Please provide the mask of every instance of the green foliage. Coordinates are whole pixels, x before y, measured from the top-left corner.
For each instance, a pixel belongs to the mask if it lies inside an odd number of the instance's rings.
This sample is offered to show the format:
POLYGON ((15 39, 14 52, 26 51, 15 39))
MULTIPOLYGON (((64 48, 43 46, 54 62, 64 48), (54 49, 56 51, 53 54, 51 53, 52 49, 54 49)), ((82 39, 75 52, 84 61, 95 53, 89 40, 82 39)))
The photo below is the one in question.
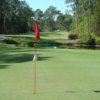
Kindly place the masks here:
POLYGON ((95 45, 96 44, 95 39, 96 38, 91 35, 90 34, 87 38, 87 41, 86 41, 88 45, 95 45))
POLYGON ((95 28, 95 32, 97 36, 100 36, 100 0, 96 0, 96 6, 94 14, 94 22, 95 28))
POLYGON ((98 36, 100 36, 100 0, 66 0, 66 4, 71 4, 69 3, 73 2, 73 5, 69 7, 73 8, 72 9, 74 13, 73 14, 73 22, 71 26, 71 31, 72 31, 74 30, 76 34, 77 32, 78 36, 82 38, 82 35, 89 33, 91 33, 89 34, 93 33, 98 36))
POLYGON ((85 35, 80 39, 79 44, 81 45, 85 45, 89 48, 95 48, 96 42, 95 35, 93 34, 87 34, 85 35))
POLYGON ((61 13, 57 8, 53 6, 49 6, 44 13, 41 9, 36 9, 34 12, 29 6, 25 0, 5 0, 3 1, 1 0, 0 5, 0 12, 1 10, 0 15, 1 13, 0 18, 0 34, 10 34, 8 33, 13 34, 13 33, 16 34, 24 33, 22 34, 32 31, 34 31, 35 23, 34 19, 38 19, 40 28, 40 31, 46 31, 51 32, 57 30, 62 30, 66 31, 65 30, 69 31, 70 24, 72 23, 72 19, 71 16, 64 14, 62 14, 63 17, 58 20, 57 19, 61 14, 61 13))
POLYGON ((100 45, 100 37, 96 37, 96 44, 99 45, 100 45))
POLYGON ((78 35, 74 33, 70 33, 68 36, 68 38, 72 40, 73 39, 78 39, 78 35))
POLYGON ((60 14, 57 18, 56 24, 56 28, 59 30, 61 30, 70 31, 70 27, 72 22, 72 17, 70 15, 66 14, 67 15, 60 14))
POLYGON ((45 12, 44 15, 44 31, 48 31, 51 32, 55 30, 56 30, 55 27, 56 23, 55 25, 56 20, 54 19, 58 18, 56 17, 60 15, 60 11, 58 10, 57 9, 57 8, 53 6, 49 6, 45 12))
POLYGON ((34 17, 39 20, 42 19, 43 15, 43 11, 39 10, 41 9, 36 9, 34 13, 34 17))
POLYGON ((3 0, 5 1, 0 1, 0 12, 1 10, 0 15, 1 13, 0 18, 0 34, 3 33, 5 34, 10 33, 24 33, 28 31, 29 31, 29 30, 32 26, 32 19, 31 17, 33 16, 33 12, 32 10, 25 1, 19 0, 3 0))

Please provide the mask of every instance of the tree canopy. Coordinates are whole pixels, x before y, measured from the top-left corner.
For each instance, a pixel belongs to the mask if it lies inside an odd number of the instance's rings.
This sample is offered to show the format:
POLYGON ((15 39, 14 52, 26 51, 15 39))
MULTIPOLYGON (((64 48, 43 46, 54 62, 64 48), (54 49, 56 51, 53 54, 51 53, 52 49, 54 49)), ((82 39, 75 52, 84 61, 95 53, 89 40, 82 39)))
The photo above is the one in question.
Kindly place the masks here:
POLYGON ((80 31, 84 33, 84 32, 88 33, 92 33, 94 32, 96 34, 100 35, 100 27, 99 29, 100 25, 100 5, 99 7, 100 3, 100 0, 66 0, 65 2, 66 4, 73 3, 73 5, 69 7, 72 7, 73 9, 74 14, 73 15, 73 19, 72 28, 71 30, 75 29, 77 33, 80 31))
POLYGON ((71 16, 70 16, 67 14, 62 14, 61 11, 60 11, 55 7, 51 5, 51 6, 47 8, 45 12, 44 12, 40 9, 33 10, 26 2, 25 0, 0 0, 0 34, 14 34, 25 33, 31 31, 33 31, 34 23, 35 22, 33 18, 39 19, 38 20, 40 24, 40 30, 43 31, 47 31, 64 30, 69 30, 69 26, 71 25, 71 16), (67 16, 69 17, 66 17, 67 16), (67 18, 69 19, 66 19, 67 18))
POLYGON ((74 30, 78 33, 94 33, 99 36, 100 36, 100 5, 100 0, 65 0, 65 2, 67 5, 70 4, 70 8, 72 8, 72 15, 70 15, 66 10, 66 13, 64 14, 59 10, 55 7, 51 5, 44 12, 40 9, 37 9, 35 10, 30 7, 29 6, 26 2, 25 0, 0 0, 0 34, 14 34, 25 33, 30 31, 34 31, 33 29, 34 25, 34 21, 35 22, 33 18, 39 19, 38 20, 40 24, 40 30, 43 31, 53 31, 57 30, 70 31, 74 30))

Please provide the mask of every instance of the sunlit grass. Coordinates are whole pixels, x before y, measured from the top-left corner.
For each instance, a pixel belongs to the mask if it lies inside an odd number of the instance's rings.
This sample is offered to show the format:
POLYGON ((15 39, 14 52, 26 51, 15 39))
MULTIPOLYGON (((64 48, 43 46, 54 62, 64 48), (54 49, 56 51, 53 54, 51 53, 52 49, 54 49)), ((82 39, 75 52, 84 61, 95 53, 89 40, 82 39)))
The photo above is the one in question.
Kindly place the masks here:
POLYGON ((100 79, 99 81, 100 73, 100 51, 98 50, 92 50, 64 49, 37 49, 37 54, 38 58, 37 65, 37 91, 36 95, 33 94, 34 88, 33 89, 34 69, 34 65, 32 61, 34 52, 33 48, 29 48, 9 47, 3 47, 2 45, 2 49, 0 46, 0 100, 51 100, 99 100, 100 98, 100 79))

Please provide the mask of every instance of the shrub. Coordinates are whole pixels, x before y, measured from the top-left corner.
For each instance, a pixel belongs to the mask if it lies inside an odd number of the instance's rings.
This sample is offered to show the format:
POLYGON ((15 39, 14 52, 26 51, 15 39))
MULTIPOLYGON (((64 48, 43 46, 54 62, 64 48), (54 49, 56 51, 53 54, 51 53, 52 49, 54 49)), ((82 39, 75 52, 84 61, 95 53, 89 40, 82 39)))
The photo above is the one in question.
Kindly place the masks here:
POLYGON ((68 38, 72 40, 73 39, 77 39, 79 37, 77 36, 79 35, 75 34, 72 33, 68 35, 68 38))
POLYGON ((81 38, 83 39, 80 39, 79 44, 81 44, 81 47, 83 45, 87 45, 88 48, 94 48, 96 44, 96 42, 95 35, 91 33, 92 34, 85 35, 81 38))
POLYGON ((96 45, 95 35, 91 33, 92 34, 87 35, 87 42, 86 40, 87 43, 85 44, 92 45, 96 45))
POLYGON ((96 37, 96 44, 100 45, 100 37, 96 37))

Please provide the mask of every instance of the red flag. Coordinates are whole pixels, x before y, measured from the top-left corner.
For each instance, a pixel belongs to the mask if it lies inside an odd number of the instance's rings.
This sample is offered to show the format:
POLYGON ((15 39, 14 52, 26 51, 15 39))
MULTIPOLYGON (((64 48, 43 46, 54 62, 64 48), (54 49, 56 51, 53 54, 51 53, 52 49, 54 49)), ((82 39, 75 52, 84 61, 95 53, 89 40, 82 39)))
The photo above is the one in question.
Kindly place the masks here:
POLYGON ((36 20, 35 27, 35 36, 36 40, 39 40, 40 38, 40 34, 38 22, 36 20))

